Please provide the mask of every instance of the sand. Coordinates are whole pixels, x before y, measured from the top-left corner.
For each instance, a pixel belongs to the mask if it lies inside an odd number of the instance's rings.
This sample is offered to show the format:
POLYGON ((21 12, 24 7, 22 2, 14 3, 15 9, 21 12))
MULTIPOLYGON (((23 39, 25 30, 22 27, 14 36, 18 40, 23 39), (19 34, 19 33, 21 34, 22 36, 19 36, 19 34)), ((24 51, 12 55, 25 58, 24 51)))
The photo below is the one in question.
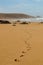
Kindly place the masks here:
POLYGON ((12 26, 12 24, 0 24, 0 65, 43 65, 43 24, 35 23, 31 23, 33 24, 29 24, 23 25, 25 24, 21 25, 23 24, 16 24, 16 26, 12 26))

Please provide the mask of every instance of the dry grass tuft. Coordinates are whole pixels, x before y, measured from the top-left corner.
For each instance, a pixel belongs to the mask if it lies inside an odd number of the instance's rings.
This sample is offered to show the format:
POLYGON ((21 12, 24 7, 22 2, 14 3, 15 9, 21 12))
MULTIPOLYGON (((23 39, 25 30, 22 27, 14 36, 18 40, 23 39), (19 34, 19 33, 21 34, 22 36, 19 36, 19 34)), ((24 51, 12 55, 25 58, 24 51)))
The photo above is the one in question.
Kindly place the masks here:
POLYGON ((19 24, 28 24, 26 21, 21 23, 19 24))
POLYGON ((16 23, 14 21, 12 26, 16 26, 16 23))

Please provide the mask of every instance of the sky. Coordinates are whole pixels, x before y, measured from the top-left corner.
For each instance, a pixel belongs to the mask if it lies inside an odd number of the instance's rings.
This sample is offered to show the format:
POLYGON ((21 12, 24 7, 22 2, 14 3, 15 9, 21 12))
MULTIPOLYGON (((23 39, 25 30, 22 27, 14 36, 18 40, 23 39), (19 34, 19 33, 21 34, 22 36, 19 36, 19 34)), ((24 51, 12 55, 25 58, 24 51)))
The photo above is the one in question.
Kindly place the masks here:
POLYGON ((0 13, 22 13, 35 16, 43 16, 43 0, 0 0, 0 13))

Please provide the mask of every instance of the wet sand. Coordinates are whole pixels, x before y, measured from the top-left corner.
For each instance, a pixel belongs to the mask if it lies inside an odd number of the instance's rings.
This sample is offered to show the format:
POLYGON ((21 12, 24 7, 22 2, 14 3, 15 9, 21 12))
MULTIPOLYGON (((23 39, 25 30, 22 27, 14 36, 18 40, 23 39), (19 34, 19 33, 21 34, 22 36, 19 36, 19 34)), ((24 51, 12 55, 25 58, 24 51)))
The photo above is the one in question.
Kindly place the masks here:
POLYGON ((16 24, 16 26, 12 26, 12 24, 0 24, 0 65, 43 65, 43 24, 35 23, 31 23, 33 24, 29 24, 23 25, 25 24, 21 25, 23 24, 16 24))

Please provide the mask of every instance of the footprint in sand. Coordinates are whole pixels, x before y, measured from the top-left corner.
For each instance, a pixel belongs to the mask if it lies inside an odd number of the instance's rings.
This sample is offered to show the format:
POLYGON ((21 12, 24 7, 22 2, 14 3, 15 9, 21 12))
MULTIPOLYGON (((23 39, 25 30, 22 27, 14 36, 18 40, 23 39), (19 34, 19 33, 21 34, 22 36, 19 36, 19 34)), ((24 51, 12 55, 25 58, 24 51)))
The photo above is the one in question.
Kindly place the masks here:
POLYGON ((25 56, 23 55, 23 54, 19 56, 21 57, 25 56))
POLYGON ((19 62, 21 60, 15 59, 14 60, 15 62, 19 62))
POLYGON ((17 62, 19 60, 15 59, 13 60, 17 62))
POLYGON ((24 51, 22 51, 22 53, 27 53, 24 51))
POLYGON ((29 51, 30 51, 30 47, 29 49, 26 50, 29 51))

